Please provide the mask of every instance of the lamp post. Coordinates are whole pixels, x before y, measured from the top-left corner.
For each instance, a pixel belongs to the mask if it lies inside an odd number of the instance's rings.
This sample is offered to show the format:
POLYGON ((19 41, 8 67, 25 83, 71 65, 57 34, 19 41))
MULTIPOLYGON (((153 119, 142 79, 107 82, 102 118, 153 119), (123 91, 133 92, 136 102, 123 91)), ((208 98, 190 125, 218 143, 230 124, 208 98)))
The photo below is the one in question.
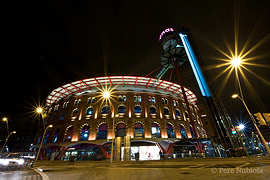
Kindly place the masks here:
POLYGON ((256 126, 256 122, 253 116, 249 110, 246 104, 242 98, 240 98, 238 94, 234 94, 233 96, 232 94, 232 98, 237 98, 237 97, 241 100, 245 107, 250 117, 251 118, 254 125, 257 131, 258 132, 261 139, 263 143, 268 154, 269 157, 270 155, 270 151, 269 147, 266 142, 259 129, 257 125, 256 126))
POLYGON ((9 135, 8 120, 5 116, 3 119, 3 121, 6 121, 7 125, 7 134, 9 135))
MULTIPOLYGON (((236 126, 236 130, 237 129, 240 130, 240 134, 239 132, 238 135, 242 144, 243 144, 245 152, 246 153, 249 160, 247 161, 251 162, 250 157, 248 153, 245 145, 242 138, 242 130, 246 127, 242 124, 238 125, 240 126, 236 126)), ((238 132, 237 130, 235 131, 238 132)))
POLYGON ((53 127, 53 125, 49 125, 44 131, 40 145, 38 152, 36 157, 35 162, 37 162, 39 154, 40 154, 40 152, 43 142, 45 134, 48 129, 53 127))
POLYGON ((36 109, 36 113, 41 114, 42 118, 43 126, 45 131, 44 115, 43 114, 43 108, 39 107, 37 108, 36 109))
POLYGON ((113 136, 115 139, 114 134, 115 134, 114 127, 114 122, 115 118, 119 116, 117 113, 113 118, 113 124, 112 137, 111 150, 110 159, 110 163, 112 163, 113 159, 113 139, 114 141, 113 136))
POLYGON ((2 154, 4 149, 4 148, 11 134, 15 134, 17 132, 15 131, 14 131, 10 133, 6 139, 1 151, 2 154))

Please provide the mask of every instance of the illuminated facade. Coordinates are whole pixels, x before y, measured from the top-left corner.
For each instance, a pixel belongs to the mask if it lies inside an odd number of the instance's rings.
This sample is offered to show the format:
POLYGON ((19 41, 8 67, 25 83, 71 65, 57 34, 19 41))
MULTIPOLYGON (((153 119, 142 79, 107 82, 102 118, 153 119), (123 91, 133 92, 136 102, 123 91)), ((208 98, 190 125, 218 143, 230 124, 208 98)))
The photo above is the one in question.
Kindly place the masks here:
MULTIPOLYGON (((197 106, 197 96, 190 90, 184 87, 189 104, 185 103, 181 89, 179 84, 163 80, 158 81, 156 78, 131 76, 108 76, 85 79, 69 83, 53 90, 46 99, 46 116, 44 120, 47 126, 52 123, 53 127, 45 135, 43 145, 42 158, 53 159, 67 160, 70 155, 76 156, 76 160, 89 160, 106 158, 110 158, 111 139, 117 137, 131 136, 131 158, 135 157, 133 153, 151 151, 151 155, 147 156, 141 153, 140 159, 160 159, 159 153, 167 155, 175 151, 175 145, 182 140, 205 138, 206 134, 201 119, 200 112, 197 106), (102 93, 105 90, 111 91, 109 101, 104 100, 102 93), (192 118, 189 118, 189 114, 187 110, 188 105, 192 114, 192 118), (194 120, 195 132, 191 124, 190 119, 194 120), (199 136, 196 138, 195 130, 199 136)), ((43 132, 42 127, 35 138, 33 149, 37 148, 43 132)))

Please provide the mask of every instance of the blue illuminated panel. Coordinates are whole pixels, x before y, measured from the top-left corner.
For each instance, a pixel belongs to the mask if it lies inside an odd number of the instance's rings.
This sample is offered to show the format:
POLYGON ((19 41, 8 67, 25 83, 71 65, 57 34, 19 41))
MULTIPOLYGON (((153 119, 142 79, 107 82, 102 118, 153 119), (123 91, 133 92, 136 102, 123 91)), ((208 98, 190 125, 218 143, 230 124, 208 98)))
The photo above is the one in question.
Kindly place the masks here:
POLYGON ((190 63, 194 73, 200 89, 203 96, 210 97, 212 96, 208 86, 204 77, 201 70, 194 53, 190 44, 188 40, 187 35, 181 33, 179 34, 181 38, 181 39, 188 57, 190 63))

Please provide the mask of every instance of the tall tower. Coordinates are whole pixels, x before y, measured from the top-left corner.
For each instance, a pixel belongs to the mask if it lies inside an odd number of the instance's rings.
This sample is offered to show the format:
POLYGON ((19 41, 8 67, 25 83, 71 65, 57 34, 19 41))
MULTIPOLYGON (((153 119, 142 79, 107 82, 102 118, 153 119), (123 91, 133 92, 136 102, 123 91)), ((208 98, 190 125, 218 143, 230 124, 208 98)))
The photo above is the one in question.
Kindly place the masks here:
MULTIPOLYGON (((158 80, 171 68, 175 68, 179 82, 182 88, 183 87, 181 78, 178 67, 184 63, 189 61, 201 92, 205 100, 209 113, 211 117, 211 122, 214 128, 214 132, 219 141, 223 146, 227 150, 231 148, 235 148, 236 146, 232 139, 232 135, 230 129, 231 124, 232 126, 231 120, 222 103, 216 94, 216 90, 207 71, 204 63, 197 49, 193 39, 188 29, 180 26, 180 30, 175 30, 172 28, 168 28, 161 33, 159 39, 163 47, 164 51, 160 57, 160 62, 163 67, 157 76, 158 80)), ((194 126, 192 116, 189 108, 187 107, 188 112, 191 119, 191 125, 194 126)), ((184 99, 187 105, 188 104, 185 95, 184 99)), ((232 154, 228 152, 227 156, 232 156, 232 154)), ((181 89, 182 93, 185 90, 181 89)), ((196 136, 197 138, 197 132, 195 132, 196 136)))

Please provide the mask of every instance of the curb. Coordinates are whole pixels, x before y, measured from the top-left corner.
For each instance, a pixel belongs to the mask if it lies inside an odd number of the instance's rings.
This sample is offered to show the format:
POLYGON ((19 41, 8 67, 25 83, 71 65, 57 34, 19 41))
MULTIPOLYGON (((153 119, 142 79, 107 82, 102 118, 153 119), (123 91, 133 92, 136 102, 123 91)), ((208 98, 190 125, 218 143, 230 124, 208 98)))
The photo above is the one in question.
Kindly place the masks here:
POLYGON ((49 180, 48 174, 47 176, 45 173, 34 168, 30 168, 39 174, 41 175, 43 180, 49 180))

